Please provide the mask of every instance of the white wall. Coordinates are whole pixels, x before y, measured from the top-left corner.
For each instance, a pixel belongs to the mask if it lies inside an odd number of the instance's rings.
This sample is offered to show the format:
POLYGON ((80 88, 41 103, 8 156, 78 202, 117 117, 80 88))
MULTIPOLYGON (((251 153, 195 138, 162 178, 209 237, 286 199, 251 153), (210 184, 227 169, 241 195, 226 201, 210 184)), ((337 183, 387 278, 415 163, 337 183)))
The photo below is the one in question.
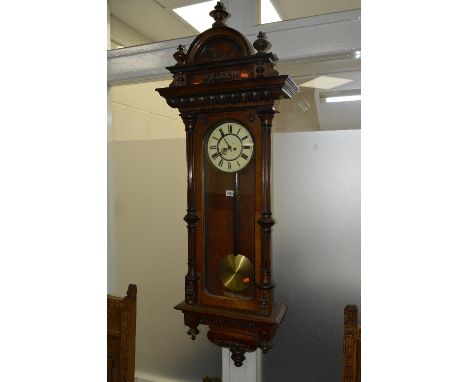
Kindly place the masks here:
POLYGON ((221 351, 209 343, 206 337, 206 330, 202 329, 197 341, 192 341, 186 333, 182 313, 172 308, 184 299, 184 278, 187 266, 187 242, 186 223, 182 220, 186 207, 185 139, 153 139, 148 140, 137 140, 115 141, 111 143, 112 147, 115 174, 112 184, 114 207, 112 240, 115 251, 111 272, 111 289, 113 294, 123 295, 129 282, 138 286, 136 353, 136 375, 151 381, 164 381, 171 378, 175 380, 200 382, 205 375, 221 376, 221 351))
POLYGON ((182 314, 172 308, 184 299, 184 277, 186 272, 187 242, 186 223, 182 220, 186 207, 186 169, 184 127, 176 109, 170 109, 154 88, 168 86, 166 81, 112 87, 112 125, 109 135, 109 224, 110 294, 124 295, 129 282, 138 286, 137 307, 136 361, 136 376, 144 381, 171 382, 175 381, 200 382, 204 376, 221 376, 221 351, 207 341, 205 328, 200 328, 199 338, 193 342, 186 333, 182 314))
POLYGON ((273 228, 273 276, 277 284, 275 299, 289 306, 282 326, 275 337, 273 350, 264 357, 264 380, 268 382, 292 381, 299 382, 332 382, 341 380, 343 313, 344 305, 356 303, 360 309, 360 130, 348 130, 279 134, 273 134, 273 213, 277 223, 273 228))

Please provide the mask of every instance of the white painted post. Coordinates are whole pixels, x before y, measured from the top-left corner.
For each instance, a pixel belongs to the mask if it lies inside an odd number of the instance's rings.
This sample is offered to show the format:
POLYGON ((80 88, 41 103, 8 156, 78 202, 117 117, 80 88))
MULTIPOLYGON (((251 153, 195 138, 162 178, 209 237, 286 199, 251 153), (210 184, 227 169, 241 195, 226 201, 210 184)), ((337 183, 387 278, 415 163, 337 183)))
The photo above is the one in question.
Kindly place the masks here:
POLYGON ((246 358, 243 363, 243 366, 239 367, 235 366, 231 358, 231 351, 227 348, 222 348, 222 382, 261 382, 261 375, 262 353, 259 349, 258 351, 245 353, 246 358))

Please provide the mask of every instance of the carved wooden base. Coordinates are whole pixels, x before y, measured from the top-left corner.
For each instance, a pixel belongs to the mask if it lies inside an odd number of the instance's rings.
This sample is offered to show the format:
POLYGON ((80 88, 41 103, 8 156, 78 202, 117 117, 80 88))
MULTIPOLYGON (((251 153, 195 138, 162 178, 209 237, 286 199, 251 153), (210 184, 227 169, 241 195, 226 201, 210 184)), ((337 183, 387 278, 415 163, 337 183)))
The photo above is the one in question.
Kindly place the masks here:
POLYGON ((184 300, 174 308, 183 311, 185 325, 190 328, 187 333, 194 339, 199 332, 197 327, 201 324, 210 326, 207 336, 210 341, 219 346, 231 349, 231 357, 234 362, 235 366, 240 367, 245 359, 244 352, 252 352, 259 348, 265 353, 273 347, 272 339, 284 316, 287 308, 284 304, 274 304, 271 316, 263 316, 232 309, 224 309, 213 307, 199 306, 186 304, 184 300))

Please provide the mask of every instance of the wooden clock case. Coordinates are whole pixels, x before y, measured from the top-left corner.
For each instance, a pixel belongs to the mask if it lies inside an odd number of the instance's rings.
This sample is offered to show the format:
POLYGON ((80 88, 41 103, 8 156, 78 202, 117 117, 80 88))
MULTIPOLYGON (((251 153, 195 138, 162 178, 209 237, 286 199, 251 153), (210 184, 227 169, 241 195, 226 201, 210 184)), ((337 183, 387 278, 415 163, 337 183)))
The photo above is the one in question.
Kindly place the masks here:
POLYGON ((286 312, 286 305, 274 303, 273 290, 275 286, 271 274, 271 229, 274 223, 271 212, 270 191, 271 149, 271 133, 272 121, 276 112, 275 103, 279 98, 291 98, 299 89, 288 76, 278 74, 274 67, 277 57, 267 51, 270 45, 261 31, 253 45, 239 32, 225 25, 224 21, 229 15, 219 1, 214 10, 210 14, 215 20, 212 27, 199 35, 192 43, 186 53, 184 47, 180 45, 174 56, 178 64, 167 68, 173 75, 173 80, 169 87, 157 89, 171 107, 179 109, 186 130, 187 180, 187 213, 184 218, 188 229, 188 271, 185 277, 185 300, 175 307, 183 312, 185 325, 189 327, 188 334, 194 339, 199 332, 197 328, 201 324, 209 326, 208 337, 210 341, 219 346, 230 348, 235 366, 241 366, 246 352, 250 352, 260 348, 265 352, 272 348, 272 339, 286 312), (220 256, 211 255, 205 239, 205 220, 211 219, 210 211, 205 204, 204 179, 207 171, 217 171, 221 178, 223 173, 215 169, 209 170, 203 165, 204 140, 210 129, 224 121, 235 121, 248 128, 255 142, 254 158, 246 169, 238 172, 249 179, 252 192, 250 220, 253 234, 249 240, 241 233, 240 241, 248 241, 248 255, 254 269, 254 280, 246 293, 223 295, 216 272, 219 266, 220 256), (213 286, 208 291, 207 283, 213 286))

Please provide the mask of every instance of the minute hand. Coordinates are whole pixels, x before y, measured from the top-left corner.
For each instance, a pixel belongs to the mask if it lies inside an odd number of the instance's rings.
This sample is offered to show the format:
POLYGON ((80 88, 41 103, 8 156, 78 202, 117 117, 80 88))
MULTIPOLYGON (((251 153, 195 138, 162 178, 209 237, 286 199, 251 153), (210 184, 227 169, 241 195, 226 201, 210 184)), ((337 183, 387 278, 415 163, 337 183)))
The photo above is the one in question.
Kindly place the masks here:
POLYGON ((226 138, 227 137, 223 137, 227 145, 228 145, 228 148, 231 152, 232 150, 232 148, 229 144, 226 138))

